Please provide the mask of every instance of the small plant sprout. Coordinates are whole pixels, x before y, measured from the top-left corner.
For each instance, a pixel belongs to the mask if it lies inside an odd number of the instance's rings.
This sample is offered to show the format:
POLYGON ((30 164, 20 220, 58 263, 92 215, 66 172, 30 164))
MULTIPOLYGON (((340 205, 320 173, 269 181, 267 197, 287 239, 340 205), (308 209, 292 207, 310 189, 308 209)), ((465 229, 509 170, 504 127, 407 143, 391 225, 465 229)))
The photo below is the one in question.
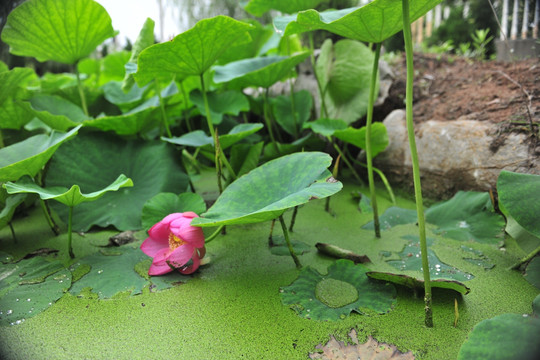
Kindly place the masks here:
POLYGON ((53 199, 69 207, 68 226, 68 253, 71 258, 75 257, 72 247, 72 221, 73 207, 81 203, 96 200, 104 195, 107 191, 116 191, 121 188, 133 186, 133 181, 124 175, 120 175, 115 181, 105 188, 101 190, 86 194, 82 194, 78 185, 74 185, 69 189, 61 187, 43 188, 37 185, 27 177, 23 178, 16 183, 8 182, 3 185, 8 194, 27 193, 34 193, 40 196, 41 200, 46 200, 53 199))

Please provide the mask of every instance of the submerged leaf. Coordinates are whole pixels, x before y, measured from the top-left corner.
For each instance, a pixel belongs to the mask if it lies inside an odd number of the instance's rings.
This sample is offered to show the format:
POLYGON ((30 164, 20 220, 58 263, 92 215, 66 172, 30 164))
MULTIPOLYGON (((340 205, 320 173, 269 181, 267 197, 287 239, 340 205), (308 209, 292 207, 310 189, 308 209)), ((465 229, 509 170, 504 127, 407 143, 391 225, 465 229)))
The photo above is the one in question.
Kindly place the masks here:
POLYGON ((192 226, 211 226, 256 223, 275 219, 288 209, 305 203, 314 198, 318 199, 330 196, 342 189, 341 182, 327 182, 331 175, 327 169, 333 159, 327 154, 316 152, 304 152, 285 156, 266 163, 238 179, 226 188, 213 206, 200 217, 193 219, 192 226))
POLYGON ((111 24, 111 18, 105 9, 98 3, 92 0, 31 0, 23 3, 10 13, 2 33, 1 40, 10 46, 10 52, 14 55, 35 57, 40 62, 52 60, 67 64, 73 64, 91 54, 99 44, 108 38, 114 36, 114 31, 111 24))
MULTIPOLYGON (((424 280, 416 277, 403 274, 399 274, 383 272, 370 271, 365 274, 374 279, 386 281, 399 285, 420 290, 424 289, 424 280)), ((462 294, 467 294, 471 291, 467 286, 460 282, 455 280, 438 279, 430 281, 430 283, 432 288, 441 288, 454 290, 462 294)))

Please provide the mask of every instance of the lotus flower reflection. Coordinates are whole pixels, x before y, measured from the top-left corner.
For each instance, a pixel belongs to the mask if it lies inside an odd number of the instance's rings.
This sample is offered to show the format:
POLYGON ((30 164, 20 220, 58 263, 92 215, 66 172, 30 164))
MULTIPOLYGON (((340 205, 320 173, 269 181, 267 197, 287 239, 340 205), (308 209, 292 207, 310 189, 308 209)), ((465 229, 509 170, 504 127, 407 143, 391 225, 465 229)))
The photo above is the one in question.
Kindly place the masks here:
POLYGON ((193 218, 199 216, 193 212, 186 212, 182 213, 174 213, 167 216, 162 220, 154 225, 148 232, 149 236, 141 245, 141 250, 147 255, 154 259, 148 273, 150 275, 161 275, 172 271, 177 270, 183 274, 190 274, 196 271, 200 264, 200 259, 204 257, 205 253, 205 241, 202 228, 198 227, 194 227, 190 225, 193 218))

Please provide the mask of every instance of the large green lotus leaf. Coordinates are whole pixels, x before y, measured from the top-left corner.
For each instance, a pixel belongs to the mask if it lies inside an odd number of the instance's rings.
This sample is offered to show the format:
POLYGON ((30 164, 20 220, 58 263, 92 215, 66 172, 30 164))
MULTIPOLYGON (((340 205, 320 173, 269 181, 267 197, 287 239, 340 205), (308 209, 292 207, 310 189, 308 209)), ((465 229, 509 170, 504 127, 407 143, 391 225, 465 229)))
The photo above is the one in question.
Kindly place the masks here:
POLYGON ((317 152, 304 152, 285 156, 268 162, 239 178, 227 187, 210 209, 199 218, 194 218, 191 225, 206 226, 245 224, 266 221, 274 219, 290 208, 307 203, 311 198, 319 199, 332 195, 342 189, 342 184, 332 178, 330 172, 326 169, 331 165, 332 159, 328 154, 317 152))
POLYGON ((34 116, 26 110, 24 106, 25 102, 19 100, 13 97, 8 97, 7 101, 4 101, 2 105, 0 105, 0 129, 11 129, 18 130, 32 120, 34 116))
POLYGON ((51 60, 67 64, 73 64, 91 54, 98 45, 115 34, 111 24, 111 18, 103 7, 93 0, 31 0, 23 3, 10 13, 1 36, 2 40, 10 46, 10 52, 16 55, 34 57, 41 62, 51 60))
POLYGON ((320 320, 336 320, 343 319, 353 311, 359 313, 368 313, 373 312, 381 314, 389 312, 396 301, 396 288, 391 284, 384 284, 372 281, 366 275, 367 268, 362 265, 355 265, 352 261, 342 259, 337 261, 329 267, 327 275, 322 275, 310 267, 303 268, 298 277, 291 285, 282 288, 280 292, 281 300, 284 305, 289 305, 301 316, 309 319, 320 320))
POLYGON ((254 169, 258 166, 259 161, 264 144, 262 140, 261 142, 254 144, 236 144, 232 146, 230 156, 230 164, 237 176, 239 177, 245 174, 254 169))
POLYGON ((234 45, 227 49, 218 60, 218 64, 225 64, 243 59, 256 57, 265 53, 265 46, 272 37, 276 34, 272 24, 268 24, 264 26, 255 19, 243 19, 241 20, 252 25, 252 28, 248 31, 252 39, 252 41, 238 45, 234 45))
POLYGON ((223 83, 227 82, 230 86, 235 88, 258 87, 267 88, 288 76, 294 67, 305 60, 309 55, 308 51, 292 56, 275 56, 261 57, 236 61, 223 66, 215 66, 214 82, 219 83, 223 83))
POLYGON ((119 135, 136 135, 150 130, 158 126, 161 121, 161 117, 157 115, 158 109, 157 107, 145 107, 141 108, 137 108, 125 114, 113 116, 104 116, 91 120, 85 121, 84 126, 93 127, 106 131, 113 131, 119 135))
POLYGON ((27 102, 21 103, 24 108, 34 116, 38 118, 50 127, 56 130, 65 131, 76 126, 85 121, 90 119, 79 106, 59 96, 53 95, 36 95, 27 102))
POLYGON ((177 36, 173 40, 148 47, 140 53, 138 60, 138 71, 134 76, 137 83, 141 86, 155 79, 169 79, 171 74, 175 74, 179 80, 191 75, 201 75, 212 66, 221 55, 233 44, 248 43, 251 39, 248 32, 253 26, 221 15, 216 17, 199 21, 193 28, 177 36))
MULTIPOLYGON (((312 9, 300 12, 294 15, 275 18, 274 25, 277 31, 285 36, 321 29, 337 34, 343 37, 369 43, 379 43, 403 29, 402 17, 402 2, 394 0, 376 0, 360 7, 320 12, 312 9)), ((412 22, 424 15, 443 0, 417 0, 410 2, 410 18, 412 22)))
MULTIPOLYGON (((218 125, 222 122, 223 115, 226 114, 238 116, 240 112, 250 111, 249 102, 245 95, 241 91, 235 90, 228 90, 230 91, 216 92, 207 92, 207 99, 211 117, 213 124, 218 125)), ((203 97, 201 91, 197 89, 191 92, 189 96, 191 101, 197 108, 202 115, 206 117, 206 111, 203 97)))
POLYGON ((53 132, 50 136, 44 135, 37 135, 29 138, 21 142, 0 149, 0 182, 15 181, 25 175, 33 177, 41 170, 58 148, 62 144, 76 135, 80 127, 79 126, 66 133, 61 133, 53 132))
POLYGON ((343 130, 347 129, 348 125, 343 120, 337 119, 321 118, 311 122, 306 122, 303 126, 303 128, 310 128, 314 132, 322 135, 326 137, 334 135, 334 132, 338 130, 343 130))
POLYGON ((310 117, 313 104, 313 100, 311 94, 305 90, 294 93, 294 114, 293 111, 290 95, 279 96, 271 99, 272 108, 273 108, 274 117, 281 128, 291 135, 297 137, 304 124, 310 117))
POLYGON ((64 294, 71 285, 71 272, 64 268, 61 262, 57 261, 50 262, 41 257, 34 257, 30 259, 22 260, 15 264, 0 264, 0 324, 8 324, 17 325, 47 309, 64 294))
MULTIPOLYGON (((335 119, 341 119, 348 123, 352 123, 366 114, 369 97, 369 85, 371 80, 372 64, 374 56, 370 49, 362 43, 352 40, 342 40, 333 45, 331 40, 326 40, 321 49, 321 53, 316 64, 317 73, 324 93, 328 116, 335 119)), ((378 78, 377 80, 376 91, 378 91, 378 78)))
POLYGON ((174 213, 178 213, 190 211, 200 214, 206 211, 206 205, 203 198, 199 194, 193 193, 183 193, 178 195, 171 193, 160 193, 155 196, 146 202, 142 210, 142 225, 144 229, 148 229, 168 215, 174 213))
POLYGON ((0 205, 5 205, 0 213, 0 229, 1 229, 9 224, 17 207, 26 200, 27 196, 24 194, 19 194, 10 196, 5 200, 5 204, 0 203, 0 205))
POLYGON ((31 78, 35 75, 34 71, 29 68, 15 68, 9 71, 0 72, 0 106, 11 96, 24 84, 31 78))
POLYGON ((99 81, 98 85, 103 85, 111 81, 123 81, 126 74, 125 67, 130 58, 131 53, 127 51, 117 51, 107 55, 106 57, 101 60, 101 67, 99 81))
POLYGON ((56 187, 42 188, 27 178, 24 178, 16 183, 8 182, 3 185, 9 194, 26 193, 34 193, 39 195, 41 199, 46 200, 53 199, 67 206, 73 207, 85 202, 94 201, 102 197, 106 192, 119 190, 120 188, 133 186, 133 181, 121 173, 116 180, 106 187, 97 191, 85 194, 81 192, 80 186, 74 185, 69 189, 62 187, 56 187))
POLYGON ((459 351, 457 359, 460 360, 479 359, 502 360, 534 360, 540 358, 540 318, 534 315, 512 314, 503 314, 493 318, 484 320, 477 324, 469 334, 467 339, 462 345, 459 351))
MULTIPOLYGON (((93 225, 104 227, 112 225, 121 230, 135 230, 141 228, 141 216, 142 208, 146 201, 161 192, 182 193, 188 188, 188 179, 177 160, 178 155, 173 148, 162 142, 152 142, 136 140, 126 140, 109 133, 80 134, 76 142, 70 142, 60 149, 51 160, 45 181, 47 187, 61 186, 68 187, 76 184, 86 191, 96 191, 107 186, 121 173, 132 179, 134 186, 110 193, 95 201, 81 204, 73 209, 73 226, 75 231, 86 231, 93 225)), ((68 216, 67 207, 54 202, 50 205, 65 222, 68 216)))
POLYGON ((132 104, 138 104, 142 99, 147 89, 147 86, 141 88, 137 86, 132 85, 128 91, 124 92, 122 88, 122 82, 116 81, 110 81, 103 86, 104 95, 107 100, 108 101, 118 106, 123 110, 127 110, 128 108, 132 107, 132 104))
POLYGON ((500 215, 494 212, 491 202, 490 197, 488 193, 473 192, 466 192, 460 191, 451 199, 437 204, 430 207, 426 212, 426 222, 436 225, 438 227, 434 232, 439 233, 448 238, 464 241, 474 241, 484 243, 497 243, 504 227, 505 223, 504 218, 500 215))
MULTIPOLYGON (((528 231, 523 228, 513 217, 507 214, 506 216, 507 224, 506 222, 505 232, 509 235, 514 239, 515 239, 520 248, 527 253, 530 253, 536 249, 540 244, 540 238, 534 235, 528 231)), ((499 201, 499 208, 504 212, 504 208, 499 201)))
MULTIPOLYGON (((237 125, 230 130, 228 134, 221 135, 219 136, 220 146, 222 149, 226 149, 250 135, 258 131, 263 128, 263 124, 251 123, 246 124, 241 124, 237 125)), ((202 130, 197 130, 175 138, 162 138, 164 141, 178 145, 198 147, 204 147, 207 151, 213 146, 214 142, 212 138, 204 133, 202 130)))
POLYGON ((516 222, 526 230, 536 236, 540 238, 540 221, 538 221, 538 214, 540 214, 540 176, 531 174, 522 174, 505 171, 501 171, 497 183, 497 188, 499 200, 507 214, 514 218, 516 222))
POLYGON ((277 10, 284 13, 291 14, 299 11, 308 9, 312 9, 324 2, 328 2, 328 0, 251 0, 244 8, 247 12, 258 17, 261 17, 265 13, 270 10, 277 10))
POLYGON ((154 44, 154 29, 155 23, 151 18, 147 18, 133 46, 130 58, 126 66, 126 73, 122 83, 122 90, 125 91, 129 90, 133 86, 135 82, 133 78, 133 73, 136 72, 137 65, 137 61, 138 57, 143 50, 150 46, 154 44), (129 70, 134 69, 135 71, 129 70))
POLYGON ((540 289, 540 257, 534 257, 527 266, 526 270, 525 279, 530 283, 540 289))
MULTIPOLYGON (((335 130, 333 135, 337 138, 353 145, 364 150, 366 147, 365 138, 366 130, 366 126, 359 129, 349 127, 342 130, 335 130)), ((372 124, 371 136, 372 152, 373 156, 375 156, 386 149, 389 143, 386 126, 383 124, 378 122, 372 124)))

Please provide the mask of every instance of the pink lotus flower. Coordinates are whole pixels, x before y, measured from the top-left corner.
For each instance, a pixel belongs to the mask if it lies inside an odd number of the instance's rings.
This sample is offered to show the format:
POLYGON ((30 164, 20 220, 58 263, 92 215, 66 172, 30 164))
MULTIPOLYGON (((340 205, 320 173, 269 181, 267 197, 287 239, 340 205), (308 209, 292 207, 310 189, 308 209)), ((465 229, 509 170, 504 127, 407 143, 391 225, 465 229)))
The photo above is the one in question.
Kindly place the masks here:
POLYGON ((190 274, 196 271, 200 264, 200 259, 204 257, 205 253, 205 241, 202 228, 190 226, 190 224, 193 218, 198 217, 194 212, 186 212, 182 213, 174 213, 167 216, 162 220, 153 226, 148 232, 149 236, 141 245, 141 250, 147 255, 154 259, 148 273, 150 275, 161 275, 176 270, 180 271, 183 274, 190 274), (192 260, 191 264, 187 265, 190 260, 192 260))

